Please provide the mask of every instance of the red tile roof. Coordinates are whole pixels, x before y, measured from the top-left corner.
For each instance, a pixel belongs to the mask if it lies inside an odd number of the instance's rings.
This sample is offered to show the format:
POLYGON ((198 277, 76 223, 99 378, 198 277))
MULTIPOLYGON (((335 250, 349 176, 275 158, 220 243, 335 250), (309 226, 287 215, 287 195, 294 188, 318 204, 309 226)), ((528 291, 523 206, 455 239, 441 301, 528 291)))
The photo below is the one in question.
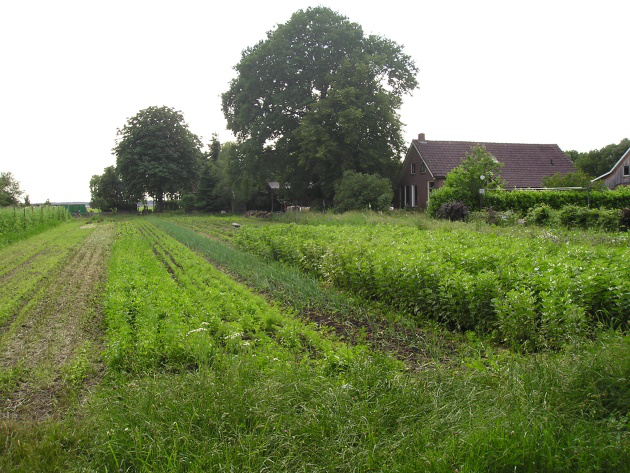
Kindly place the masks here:
POLYGON ((543 177, 550 176, 556 173, 566 173, 575 171, 574 165, 556 144, 527 144, 493 143, 450 141, 423 141, 413 140, 412 144, 418 151, 434 177, 444 177, 455 167, 459 165, 473 145, 484 145, 489 153, 504 165, 501 169, 501 176, 506 182, 506 188, 514 188, 541 187, 543 177))

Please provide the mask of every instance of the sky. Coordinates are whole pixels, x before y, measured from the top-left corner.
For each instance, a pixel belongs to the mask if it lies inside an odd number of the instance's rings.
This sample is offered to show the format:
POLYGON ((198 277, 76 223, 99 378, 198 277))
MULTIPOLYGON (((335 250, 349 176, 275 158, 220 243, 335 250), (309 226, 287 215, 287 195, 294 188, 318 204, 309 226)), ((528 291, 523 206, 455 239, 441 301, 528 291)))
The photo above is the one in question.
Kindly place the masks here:
POLYGON ((215 2, 196 0, 118 0, 98 1, 0 0, 0 171, 12 173, 32 203, 82 201, 90 200, 89 179, 116 162, 112 153, 118 128, 122 128, 130 117, 148 106, 168 106, 181 111, 192 132, 208 143, 214 132, 222 142, 233 140, 222 112, 220 95, 227 90, 243 51, 261 40, 278 24, 287 22, 296 10, 325 5, 363 26, 365 34, 377 34, 401 44, 417 65, 419 88, 405 98, 400 112, 406 142, 424 132, 428 140, 536 143, 556 143, 564 150, 590 151, 630 137, 630 4, 627 0, 569 1, 558 0, 498 1, 409 1, 389 0, 378 4, 358 0, 300 1, 249 1, 215 2))

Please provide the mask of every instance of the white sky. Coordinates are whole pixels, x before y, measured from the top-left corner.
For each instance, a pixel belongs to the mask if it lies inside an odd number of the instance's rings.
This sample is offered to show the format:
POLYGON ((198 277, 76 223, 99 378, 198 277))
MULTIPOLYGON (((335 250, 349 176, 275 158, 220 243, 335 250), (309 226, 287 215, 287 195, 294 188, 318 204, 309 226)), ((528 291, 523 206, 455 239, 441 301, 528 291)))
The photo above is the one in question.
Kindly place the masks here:
MULTIPOLYGON (((242 50, 262 39, 276 24, 286 22, 294 11, 320 3, 303 1, 234 1, 217 4, 208 0, 139 1, 0 0, 0 171, 12 172, 33 202, 89 201, 89 179, 116 161, 111 152, 118 128, 144 107, 166 105, 182 111, 190 129, 207 143, 215 131, 223 142, 233 139, 221 111, 220 96, 227 88, 242 50)), ((402 45, 418 66, 420 88, 407 98, 401 111, 406 142, 424 131, 428 139, 539 143, 556 143, 564 150, 589 151, 630 136, 630 2, 626 0, 570 1, 407 1, 391 0, 377 3, 355 0, 331 0, 321 2, 363 26, 365 32, 382 35, 402 45)))

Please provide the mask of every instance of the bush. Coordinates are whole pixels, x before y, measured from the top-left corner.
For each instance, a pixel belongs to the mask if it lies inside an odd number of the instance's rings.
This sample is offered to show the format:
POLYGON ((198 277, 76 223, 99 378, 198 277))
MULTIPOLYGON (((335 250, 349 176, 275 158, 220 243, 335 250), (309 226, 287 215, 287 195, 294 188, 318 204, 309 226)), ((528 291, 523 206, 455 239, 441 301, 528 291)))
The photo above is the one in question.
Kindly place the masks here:
POLYGON ((542 226, 549 224, 552 217, 552 209, 546 204, 543 203, 529 209, 527 213, 526 219, 528 224, 533 224, 537 225, 542 226))
POLYGON ((461 194, 454 188, 443 187, 431 192, 426 211, 428 216, 435 218, 437 218, 437 213, 441 206, 447 202, 456 201, 460 201, 461 194))
POLYGON ((390 181, 387 179, 375 174, 365 174, 352 171, 346 171, 340 180, 336 182, 335 189, 334 204, 335 210, 342 212, 353 210, 361 210, 368 209, 379 211, 388 210, 393 200, 393 192, 390 181))
POLYGON ((619 228, 624 231, 629 231, 630 229, 630 207, 629 207, 622 209, 619 219, 619 228))
POLYGON ((465 221, 469 214, 467 205, 460 201, 453 201, 442 204, 436 215, 439 219, 447 219, 451 221, 465 221))

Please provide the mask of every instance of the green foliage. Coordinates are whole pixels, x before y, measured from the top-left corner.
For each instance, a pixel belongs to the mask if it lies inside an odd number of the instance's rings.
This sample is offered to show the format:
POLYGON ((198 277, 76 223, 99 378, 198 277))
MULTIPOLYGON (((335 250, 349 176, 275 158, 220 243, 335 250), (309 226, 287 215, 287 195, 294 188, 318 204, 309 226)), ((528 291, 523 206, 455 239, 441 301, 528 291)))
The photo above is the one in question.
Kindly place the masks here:
POLYGON ((435 215, 438 219, 446 219, 452 221, 465 221, 469 214, 467 206, 465 203, 458 201, 452 201, 454 200, 443 203, 439 208, 435 215))
POLYGON ((43 206, 39 207, 7 208, 0 209, 0 246, 18 240, 34 235, 70 219, 70 214, 64 207, 58 206, 43 206))
POLYGON ((19 182, 13 177, 12 173, 8 172, 0 172, 0 207, 11 206, 15 206, 19 204, 19 199, 23 192, 20 188, 19 182))
POLYGON ((458 201, 464 203, 469 210, 479 210, 481 206, 481 198, 480 189, 493 189, 500 188, 503 184, 500 175, 500 168, 504 165, 496 160, 490 153, 486 151, 485 146, 473 146, 460 165, 453 169, 447 176, 443 187, 432 192, 427 207, 427 214, 432 217, 437 217, 439 209, 445 204, 452 201, 458 201))
POLYGON ((592 177, 581 170, 574 172, 570 172, 565 174, 557 173, 551 176, 547 176, 543 177, 543 186, 552 188, 557 187, 581 187, 586 188, 590 187, 596 190, 603 190, 606 186, 601 182, 591 183, 592 177))
POLYGON ((570 336, 580 337, 572 331, 581 326, 570 321, 577 317, 584 317, 593 328, 600 321, 614 325, 627 326, 627 281, 630 277, 629 248, 585 247, 581 246, 559 247, 555 242, 473 233, 465 229, 458 231, 449 229, 418 233, 415 228, 381 225, 370 227, 295 226, 277 224, 272 227, 242 227, 234 236, 235 243, 248 251, 297 266, 324 279, 328 283, 370 299, 386 302, 394 308, 442 321, 450 326, 487 332, 497 331, 499 338, 520 345, 527 338, 524 349, 538 349, 556 345, 556 341, 548 340, 544 334, 557 332, 557 323, 570 336), (557 314, 552 321, 549 308, 560 300, 565 301, 555 309, 557 314), (510 314, 517 314, 520 321, 530 320, 521 330, 510 314), (520 307, 529 307, 527 312, 522 312, 520 307), (532 296, 537 303, 530 304, 532 296))
POLYGON ((197 179, 202 157, 200 139, 190 132, 181 113, 169 107, 150 107, 141 111, 129 120, 123 128, 118 130, 117 144, 114 150, 117 160, 117 168, 126 189, 133 195, 152 195, 156 202, 156 211, 161 212, 165 194, 174 197, 193 190, 197 179))
POLYGON ((377 175, 372 175, 354 172, 355 171, 345 171, 341 179, 336 183, 335 188, 334 206, 337 211, 342 212, 353 210, 360 210, 369 209, 377 211, 381 211, 389 209, 393 198, 393 192, 390 181, 377 175))
POLYGON ((526 220, 528 224, 536 224, 534 225, 544 226, 549 224, 551 220, 552 216, 552 210, 547 204, 543 203, 535 206, 529 209, 527 213, 526 220))
POLYGON ((606 231, 616 231, 620 230, 620 211, 615 210, 597 209, 589 209, 582 207, 569 205, 564 207, 559 211, 558 215, 559 223, 570 229, 575 228, 587 229, 588 228, 598 229, 606 231))
POLYGON ((456 191, 460 201, 464 202, 470 210, 478 210, 480 207, 480 189, 493 189, 502 187, 503 183, 500 176, 500 170, 503 164, 499 162, 490 153, 486 151, 485 146, 473 146, 459 166, 450 171, 445 180, 444 187, 453 189, 456 191))
POLYGON ((630 147, 630 139, 626 138, 615 144, 610 144, 600 149, 582 153, 575 151, 569 151, 565 153, 574 161, 575 167, 580 171, 592 177, 597 177, 610 171, 622 156, 630 147))
POLYGON ((590 206, 596 208, 621 209, 630 205, 630 187, 622 186, 614 190, 592 191, 588 193, 584 191, 538 191, 520 190, 509 191, 495 190, 486 193, 484 197, 484 205, 499 211, 511 210, 525 215, 529 209, 543 203, 554 209, 559 209, 568 205, 587 207, 590 197, 590 206))
POLYGON ((243 152, 248 164, 245 170, 259 184, 270 180, 289 183, 292 198, 307 196, 333 200, 335 183, 346 170, 381 175, 392 179, 399 165, 398 158, 404 148, 397 111, 401 104, 401 98, 417 86, 415 64, 396 43, 382 37, 365 35, 361 27, 328 8, 316 7, 296 12, 288 22, 269 32, 266 39, 247 49, 239 63, 235 66, 238 76, 231 82, 229 90, 223 94, 223 110, 229 127, 244 145, 243 152))
POLYGON ((126 190, 120 176, 113 165, 104 169, 103 175, 95 175, 91 177, 90 184, 91 200, 90 207, 98 209, 104 212, 116 210, 127 210, 131 209, 135 211, 137 206, 136 203, 141 197, 140 195, 132 196, 126 190))

